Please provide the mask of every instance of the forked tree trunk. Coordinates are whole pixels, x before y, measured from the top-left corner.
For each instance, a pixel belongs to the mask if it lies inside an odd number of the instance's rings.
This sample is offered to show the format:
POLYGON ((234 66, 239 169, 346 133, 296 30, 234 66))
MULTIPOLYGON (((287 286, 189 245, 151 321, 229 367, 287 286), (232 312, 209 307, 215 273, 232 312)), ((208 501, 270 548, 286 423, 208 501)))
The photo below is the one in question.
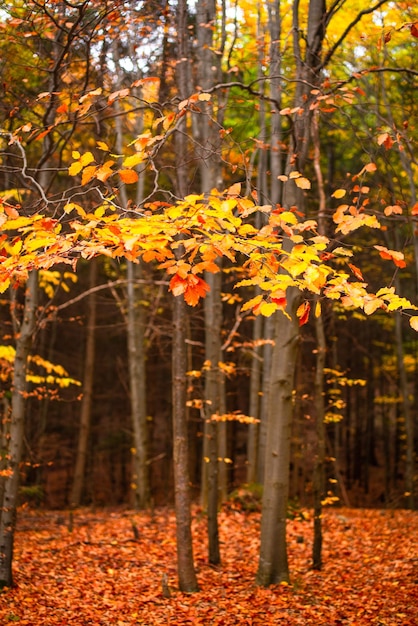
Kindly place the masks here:
MULTIPOLYGON (((85 351, 83 386, 83 395, 81 404, 80 419, 80 426, 73 484, 70 499, 70 505, 76 507, 80 505, 84 488, 85 476, 85 471, 88 454, 88 444, 91 421, 91 412, 95 362, 95 343, 96 309, 97 297, 94 290, 89 296, 87 323, 87 335, 85 351)), ((97 282, 97 260, 93 258, 90 262, 90 271, 89 284, 90 290, 94 288, 97 282)))
POLYGON ((18 495, 19 476, 24 437, 25 403, 27 384, 26 380, 28 360, 32 345, 33 334, 35 330, 38 282, 38 273, 34 270, 29 276, 26 287, 23 315, 16 341, 16 351, 13 376, 12 401, 7 468, 8 474, 5 480, 3 496, 3 500, 0 504, 2 511, 0 523, 0 589, 6 586, 11 588, 13 581, 12 571, 13 549, 18 495))
MULTIPOLYGON (((292 394, 299 332, 295 317, 299 296, 296 288, 287 289, 287 309, 290 317, 276 314, 273 355, 270 383, 263 499, 262 504, 261 539, 259 563, 256 581, 259 585, 266 586, 289 580, 286 534, 287 503, 289 487, 289 477, 291 430, 293 411, 292 394)), ((303 171, 307 156, 310 128, 311 110, 309 106, 309 95, 313 85, 318 81, 317 71, 324 33, 325 5, 324 0, 311 0, 309 6, 307 32, 306 52, 303 60, 300 43, 299 2, 295 1, 293 7, 293 44, 296 66, 296 81, 295 105, 304 110, 295 117, 285 172, 288 176, 294 170, 303 171)), ((284 186, 282 204, 285 208, 297 207, 300 211, 303 207, 303 197, 296 185, 290 179, 284 186)), ((289 252, 292 244, 284 241, 283 246, 287 245, 289 252)), ((274 29, 271 35, 273 40, 275 34, 274 29)))

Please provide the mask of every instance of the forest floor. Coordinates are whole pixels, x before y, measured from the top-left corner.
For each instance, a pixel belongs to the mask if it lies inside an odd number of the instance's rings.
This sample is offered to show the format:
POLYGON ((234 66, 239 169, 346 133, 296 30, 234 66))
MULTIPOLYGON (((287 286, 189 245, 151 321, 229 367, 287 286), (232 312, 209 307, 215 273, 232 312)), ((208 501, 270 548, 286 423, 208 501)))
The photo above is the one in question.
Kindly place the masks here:
POLYGON ((192 595, 178 592, 176 578, 175 521, 172 509, 160 509, 153 512, 76 510, 73 514, 29 509, 19 511, 14 568, 15 588, 3 590, 0 596, 0 625, 14 624, 36 626, 201 625, 205 626, 324 625, 377 626, 418 625, 418 512, 344 509, 326 509, 324 517, 324 568, 319 572, 310 569, 312 545, 312 519, 307 513, 288 522, 289 552, 291 584, 260 588, 254 585, 259 543, 260 514, 230 508, 220 513, 220 531, 223 564, 219 567, 210 567, 207 563, 205 517, 195 508, 193 526, 195 558, 201 591, 192 595), (170 597, 164 597, 162 579, 168 579, 170 597))

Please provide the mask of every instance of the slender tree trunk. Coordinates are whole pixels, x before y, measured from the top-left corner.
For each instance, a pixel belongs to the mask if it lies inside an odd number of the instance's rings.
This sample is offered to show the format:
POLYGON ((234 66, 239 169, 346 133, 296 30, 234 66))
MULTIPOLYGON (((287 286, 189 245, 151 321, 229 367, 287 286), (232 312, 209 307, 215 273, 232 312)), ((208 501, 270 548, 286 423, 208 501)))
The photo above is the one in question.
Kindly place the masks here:
MULTIPOLYGON (((142 297, 141 288, 137 280, 142 265, 127 261, 126 266, 127 282, 126 301, 126 316, 129 384, 132 428, 133 432, 132 465, 132 477, 131 484, 136 508, 145 509, 150 503, 150 483, 148 459, 148 432, 146 386, 146 354, 144 334, 145 326, 144 311, 141 301, 142 297)), ((116 136, 116 145, 118 153, 123 153, 123 137, 122 116, 117 116, 115 120, 116 136)), ((138 174, 136 193, 136 202, 138 206, 143 202, 144 192, 144 171, 138 174)), ((113 51, 113 58, 120 77, 123 77, 123 69, 119 61, 118 50, 116 45, 113 51)), ((126 186, 122 184, 119 189, 124 208, 128 206, 128 197, 126 186)), ((135 130, 138 135, 143 129, 143 120, 139 114, 136 119, 135 130)), ((120 102, 116 100, 115 105, 117 112, 121 112, 120 102)))
MULTIPOLYGON (((188 430, 186 405, 187 395, 187 346, 186 342, 187 334, 185 303, 182 296, 173 297, 173 333, 172 356, 172 412, 173 434, 173 455, 176 525, 177 551, 177 569, 180 590, 187 592, 194 592, 199 590, 194 566, 191 526, 191 506, 189 473, 188 430)), ((177 7, 177 33, 178 53, 177 76, 178 89, 180 98, 185 99, 188 88, 188 9, 186 0, 179 0, 177 7)), ((176 153, 178 157, 177 180, 178 193, 182 198, 187 192, 187 175, 186 154, 187 148, 186 121, 184 117, 175 136, 176 153)))
MULTIPOLYGON (((85 351, 83 390, 83 396, 81 405, 80 420, 80 426, 75 469, 71 494, 70 501, 71 506, 76 507, 80 505, 84 488, 85 476, 85 470, 88 453, 88 444, 91 421, 91 412, 95 365, 95 338, 96 316, 96 308, 97 298, 96 294, 93 290, 89 297, 87 321, 87 337, 85 351)), ((90 260, 90 267, 89 288, 94 288, 97 282, 97 259, 90 260)))
POLYGON ((275 340, 270 386, 269 416, 267 430, 266 461, 262 506, 261 541, 257 580, 257 585, 266 586, 289 580, 286 538, 286 525, 289 482, 289 472, 291 429, 291 423, 293 411, 293 384, 299 335, 298 326, 295 320, 295 311, 298 300, 298 292, 292 288, 288 293, 288 312, 291 317, 290 321, 282 315, 276 317, 275 340))
MULTIPOLYGON (((325 460, 326 454, 325 427, 324 418, 325 414, 324 391, 324 373, 326 350, 326 341, 322 314, 315 319, 315 325, 317 344, 317 349, 315 376, 315 404, 316 448, 313 481, 314 515, 313 567, 313 568, 319 571, 322 567, 322 502, 325 495, 325 460)), ((319 302, 319 298, 315 298, 315 303, 319 302)))
MULTIPOLYGON (((295 319, 295 314, 299 296, 297 290, 292 288, 287 290, 287 306, 290 318, 276 314, 272 368, 270 382, 264 487, 262 506, 260 557, 257 575, 257 584, 264 586, 289 580, 286 537, 286 520, 289 485, 289 474, 293 384, 296 361, 298 329, 295 319)), ((316 69, 318 67, 322 41, 324 35, 323 22, 325 11, 325 4, 323 0, 311 0, 309 4, 306 47, 305 55, 303 60, 300 43, 299 2, 295 1, 293 7, 293 45, 296 64, 296 77, 298 81, 295 96, 295 105, 304 109, 302 113, 294 117, 292 134, 286 166, 287 176, 294 170, 303 171, 307 159, 310 130, 311 110, 309 104, 309 97, 312 87, 318 80, 316 69)), ((285 185, 283 191, 282 205, 287 208, 294 207, 303 208, 303 196, 294 183, 289 180, 285 185)), ((291 248, 292 243, 283 242, 291 248)))
POLYGON ((176 296, 173 303, 173 340, 172 363, 173 379, 172 383, 173 405, 173 453, 175 496, 177 552, 179 587, 181 591, 188 592, 198 591, 198 585, 194 568, 191 527, 191 513, 190 490, 188 467, 188 432, 186 414, 187 380, 186 374, 187 360, 185 317, 185 304, 182 296, 176 296))
MULTIPOLYGON (((257 344, 262 336, 263 321, 261 316, 257 316, 254 321, 253 330, 253 353, 251 363, 250 386, 250 394, 249 415, 255 419, 259 419, 260 411, 260 393, 261 371, 261 352, 260 348, 257 344)), ((247 444, 247 481, 249 484, 258 482, 258 475, 257 471, 258 465, 259 437, 259 423, 249 424, 247 444)))
MULTIPOLYGON (((404 361, 402 322, 401 315, 398 313, 395 314, 395 330, 396 350, 399 379, 399 385, 402 398, 402 404, 406 438, 405 443, 406 448, 405 461, 405 496, 408 509, 413 510, 415 505, 414 490, 414 425, 409 394, 407 374, 404 361)), ((396 285, 396 292, 400 293, 399 287, 396 285)), ((396 279, 395 284, 400 282, 396 279)))
POLYGON ((208 368, 205 373, 205 390, 206 416, 204 433, 205 439, 205 447, 207 456, 204 460, 207 466, 208 494, 207 510, 208 514, 209 556, 209 562, 214 565, 220 564, 220 558, 218 520, 218 504, 219 500, 218 485, 218 423, 216 419, 220 411, 220 373, 218 364, 221 352, 220 340, 221 310, 220 288, 221 274, 207 274, 206 279, 211 289, 205 300, 205 356, 208 363, 208 368))
POLYGON ((134 464, 133 479, 133 487, 135 495, 135 506, 141 509, 146 508, 150 502, 150 487, 148 457, 148 429, 146 409, 146 358, 144 340, 144 332, 145 326, 144 313, 139 294, 135 284, 138 266, 128 260, 127 265, 127 335, 131 408, 131 415, 134 438, 133 460, 134 464))
MULTIPOLYGON (((316 448, 313 481, 314 515, 313 567, 319 571, 322 567, 322 502, 325 496, 325 486, 326 482, 325 469, 326 444, 324 388, 324 373, 326 354, 326 341, 323 316, 315 310, 315 327, 317 346, 314 391, 316 438, 316 448)), ((312 117, 311 132, 314 154, 314 167, 317 181, 319 202, 318 219, 318 234, 326 236, 326 198, 320 160, 319 113, 315 112, 312 117)), ((315 308, 321 305, 320 299, 317 295, 314 300, 315 308)))
POLYGON ((14 366, 12 396, 12 402, 7 469, 9 474, 6 478, 4 487, 3 500, 1 504, 2 512, 0 523, 0 589, 6 586, 11 588, 13 581, 12 570, 13 549, 17 504, 20 466, 22 455, 24 436, 25 406, 27 365, 32 345, 33 334, 35 329, 37 300, 38 280, 37 272, 33 271, 29 276, 26 287, 23 316, 16 342, 16 352, 14 366))
MULTIPOLYGON (((205 279, 211 288, 205 299, 205 358, 210 364, 205 376, 205 388, 206 418, 204 426, 204 458, 202 462, 202 503, 207 502, 208 516, 209 560, 212 564, 218 564, 220 560, 218 520, 218 506, 220 497, 219 480, 219 463, 225 464, 223 460, 219 461, 219 449, 218 440, 221 434, 226 435, 226 424, 220 432, 217 422, 210 419, 211 414, 220 414, 221 394, 224 389, 218 364, 222 359, 221 338, 222 316, 221 289, 222 284, 221 273, 215 275, 205 272, 205 279)), ((220 154, 221 149, 219 131, 223 118, 223 108, 220 92, 217 96, 216 109, 209 103, 202 102, 201 113, 198 122, 199 147, 198 154, 200 161, 201 191, 209 196, 213 188, 222 189, 222 178, 220 154)), ((221 78, 220 60, 222 56, 224 43, 222 38, 216 55, 214 51, 214 34, 217 18, 224 20, 224 3, 220 13, 214 0, 198 0, 196 8, 198 55, 198 84, 204 89, 211 89, 221 78)), ((226 472, 221 472, 222 479, 226 480, 226 472)), ((226 493, 226 485, 223 484, 221 491, 226 493)), ((225 440, 222 449, 226 448, 225 440)))
MULTIPOLYGON (((262 394, 260 395, 260 387, 267 376, 267 371, 262 369, 262 348, 258 345, 263 336, 263 332, 270 326, 268 319, 264 325, 262 316, 257 316, 253 325, 253 350, 250 380, 250 398, 249 415, 261 421, 249 425, 247 445, 247 483, 262 483, 262 478, 264 466, 264 449, 261 444, 261 440, 265 441, 265 415, 262 410, 262 394)), ((266 145, 268 141, 268 132, 266 120, 266 107, 263 98, 259 104, 259 118, 260 130, 259 134, 260 146, 258 150, 257 185, 258 200, 261 204, 269 202, 267 176, 268 163, 266 145)), ((258 38, 259 42, 258 61, 258 76, 260 80, 260 88, 264 93, 264 34, 261 22, 261 4, 258 13, 258 38)), ((271 158, 270 169, 272 185, 271 196, 279 197, 277 188, 280 165, 279 152, 273 149, 270 154, 271 158)), ((274 74, 277 69, 276 62, 279 58, 276 54, 279 45, 277 39, 271 46, 270 75, 274 74)), ((277 132, 280 128, 277 123, 277 115, 272 122, 272 145, 277 141, 277 132)), ((274 12, 273 3, 268 1, 269 15, 269 23, 273 18, 274 12)), ((256 217, 256 227, 262 228, 262 216, 259 212, 256 217)), ((280 87, 277 82, 270 86, 271 93, 280 87)), ((275 28, 270 23, 270 30, 275 28)), ((267 362, 266 369, 270 367, 267 362)), ((280 24, 280 16, 277 17, 280 24)), ((278 119, 279 125, 282 120, 278 119)))

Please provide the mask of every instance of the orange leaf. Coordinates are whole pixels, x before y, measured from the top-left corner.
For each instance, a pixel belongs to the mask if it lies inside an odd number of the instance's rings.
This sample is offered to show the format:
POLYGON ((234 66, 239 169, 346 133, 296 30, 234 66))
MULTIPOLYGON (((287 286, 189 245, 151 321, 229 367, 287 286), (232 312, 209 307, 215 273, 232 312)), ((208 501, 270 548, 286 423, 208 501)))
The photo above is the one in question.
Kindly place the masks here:
POLYGON ((188 280, 188 284, 185 291, 184 296, 186 302, 191 306, 196 306, 201 298, 205 298, 206 294, 210 289, 209 285, 201 278, 197 276, 193 275, 189 275, 188 280))
POLYGON ((362 281, 364 280, 364 279, 361 272, 359 268, 354 265, 350 263, 348 263, 348 265, 355 276, 357 278, 362 281))
POLYGON ((115 161, 111 160, 105 162, 102 166, 98 168, 96 173, 96 177, 103 182, 105 182, 114 172, 111 168, 115 161))
POLYGON ((406 261, 405 263, 403 252, 387 249, 386 247, 378 245, 373 246, 379 251, 381 258, 385 259, 392 260, 397 267, 404 268, 406 265, 406 261))
POLYGON ((310 304, 308 301, 304 301, 298 308, 296 314, 299 319, 299 326, 301 326, 307 323, 309 318, 310 308, 310 304))
POLYGON ((127 184, 134 183, 138 181, 138 174, 135 170, 131 170, 127 169, 129 170, 119 170, 118 174, 123 183, 127 184))

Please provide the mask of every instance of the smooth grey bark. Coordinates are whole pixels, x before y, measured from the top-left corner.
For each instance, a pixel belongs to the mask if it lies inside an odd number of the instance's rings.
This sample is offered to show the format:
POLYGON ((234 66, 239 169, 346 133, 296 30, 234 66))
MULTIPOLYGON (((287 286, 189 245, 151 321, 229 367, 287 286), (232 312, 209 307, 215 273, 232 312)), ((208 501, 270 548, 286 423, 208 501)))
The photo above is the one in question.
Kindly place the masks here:
MULTIPOLYGON (((268 389, 267 381, 270 369, 268 350, 263 350, 259 344, 262 338, 268 339, 272 335, 268 331, 271 327, 270 320, 263 321, 262 316, 257 316, 253 325, 253 344, 250 383, 250 398, 249 415, 260 422, 250 424, 248 429, 247 450, 247 483, 263 483, 266 412, 262 410, 267 404, 262 402, 263 392, 260 398, 260 386, 264 383, 264 388, 268 389), (263 351, 266 357, 263 364, 263 351)), ((259 119, 260 129, 259 136, 260 146, 258 150, 257 185, 258 200, 261 204, 268 203, 270 198, 273 205, 278 196, 278 176, 281 170, 279 145, 277 141, 281 125, 281 116, 274 116, 272 121, 270 161, 271 193, 268 192, 268 179, 267 172, 268 164, 267 153, 268 133, 265 102, 262 98, 259 104, 259 119)), ((279 43, 275 37, 270 46, 270 76, 274 75, 278 69, 277 64, 279 57, 276 53, 279 43)), ((260 80, 260 90, 264 91, 263 71, 264 57, 264 49, 260 46, 258 62, 258 76, 260 80)), ((276 14, 276 2, 267 2, 268 6, 270 30, 274 28, 270 21, 276 22, 276 17, 280 21, 280 16, 276 14)), ((272 97, 279 97, 280 84, 278 76, 271 79, 270 92, 272 97)), ((260 8, 258 18, 258 40, 265 38, 261 23, 260 8)), ((263 224, 262 214, 258 213, 256 217, 256 227, 261 228, 263 224)))
MULTIPOLYGON (((70 498, 70 506, 75 507, 80 505, 84 488, 85 476, 85 471, 88 455, 88 445, 91 421, 91 413, 95 363, 95 335, 97 304, 97 296, 94 290, 90 294, 88 300, 87 333, 85 352, 83 384, 83 394, 80 412, 80 423, 75 468, 71 493, 70 498)), ((97 281, 97 259, 91 259, 90 264, 89 289, 93 289, 96 285, 97 281)))
MULTIPOLYGON (((182 296, 175 296, 173 300, 172 384, 172 414, 174 487, 176 522, 177 556, 177 571, 180 590, 187 592, 194 592, 199 590, 194 564, 191 525, 191 504, 189 470, 189 453, 188 430, 186 402, 187 398, 187 343, 186 306, 182 296)), ((179 95, 183 100, 187 95, 189 82, 188 57, 188 8, 186 0, 179 0, 177 7, 177 32, 178 60, 176 75, 179 95)), ((183 118, 175 135, 175 148, 178 160, 177 175, 177 192, 180 197, 186 196, 188 184, 186 156, 187 148, 186 119, 183 118)))
POLYGON ((175 501, 177 552, 177 567, 179 586, 180 590, 186 592, 194 592, 199 590, 194 565, 191 526, 191 512, 190 485, 188 467, 188 431, 186 415, 187 381, 186 371, 187 367, 186 329, 185 322, 186 313, 184 300, 181 295, 173 298, 173 335, 172 358, 172 406, 173 440, 174 489, 175 501))
POLYGON ((289 580, 289 573, 286 540, 286 526, 289 479, 291 428, 293 409, 293 384, 298 345, 299 331, 295 315, 295 311, 299 296, 295 289, 290 289, 288 295, 288 312, 291 317, 290 321, 283 315, 275 317, 275 342, 270 383, 269 407, 264 484, 262 504, 261 539, 259 562, 256 581, 258 585, 265 586, 289 580))
MULTIPOLYGON (((323 540, 322 525, 322 502, 325 495, 325 461, 326 455, 325 424, 324 419, 325 413, 324 390, 324 374, 326 351, 326 341, 323 317, 321 315, 315 319, 315 327, 317 346, 314 387, 315 424, 316 436, 316 444, 313 479, 314 519, 314 536, 312 558, 312 565, 314 569, 319 570, 322 568, 322 544, 323 540)), ((315 297, 315 304, 319 302, 319 298, 315 297)))
MULTIPOLYGON (((402 403, 404 415, 406 436, 405 475, 405 486, 407 507, 413 510, 415 506, 414 480, 415 468, 415 426, 409 394, 408 385, 408 379, 404 362, 403 334, 401 314, 395 313, 395 332, 396 350, 398 365, 399 381, 402 398, 402 403)), ((411 161, 402 145, 398 143, 398 150, 401 163, 408 180, 411 198, 411 207, 417 203, 417 193, 411 161)), ((396 127, 386 89, 384 76, 382 76, 380 83, 381 90, 389 122, 392 128, 396 127)), ((416 291, 418 294, 418 238, 416 229, 412 223, 412 238, 414 250, 416 291)), ((395 281, 396 291, 400 295, 400 282, 398 274, 395 281)), ((410 142, 405 141, 410 154, 414 154, 410 142)), ((395 239, 400 239, 397 231, 395 239)))
MULTIPOLYGON (((261 316, 257 316, 254 321, 253 328, 253 353, 251 359, 250 388, 250 394, 249 413, 250 417, 258 420, 260 415, 260 393, 261 371, 261 349, 258 343, 262 336, 263 321, 261 316)), ((258 470, 259 433, 260 427, 260 423, 251 423, 248 428, 247 449, 247 470, 246 479, 248 484, 259 482, 257 468, 258 470)))
MULTIPOLYGON (((298 339, 298 327, 295 317, 299 294, 295 288, 287 289, 287 309, 290 317, 276 314, 274 338, 273 359, 270 377, 269 402, 261 528, 260 554, 256 580, 259 585, 266 586, 289 580, 286 535, 287 502, 289 487, 289 476, 291 428, 293 413, 292 398, 298 339)), ((303 171, 307 156, 310 131, 311 111, 309 107, 309 95, 313 84, 319 80, 316 69, 319 63, 322 39, 319 35, 323 31, 322 27, 324 16, 325 4, 323 0, 311 0, 309 6, 306 52, 303 59, 300 42, 299 1, 295 0, 293 7, 293 47, 296 66, 296 76, 297 84, 294 103, 304 111, 293 119, 293 128, 285 171, 287 175, 293 170, 303 171)), ((293 182, 288 181, 283 188, 282 204, 286 209, 296 205, 300 210, 303 206, 303 196, 293 182)), ((284 240, 283 244, 290 251, 291 243, 284 240)))
POLYGON ((215 418, 220 414, 220 373, 218 364, 221 351, 220 340, 220 330, 222 318, 220 291, 221 275, 207 273, 206 278, 211 290, 206 297, 204 309, 205 317, 205 356, 208 366, 205 372, 205 395, 204 462, 207 468, 207 505, 209 548, 209 562, 214 565, 220 564, 220 555, 218 521, 217 522, 219 497, 218 488, 218 423, 215 418))
MULTIPOLYGON (((319 571, 322 567, 322 543, 323 539, 322 528, 322 502, 325 496, 325 491, 326 429, 325 425, 324 372, 327 348, 323 314, 315 316, 316 352, 316 358, 314 388, 315 421, 316 441, 313 480, 314 517, 314 535, 312 559, 313 568, 319 571)), ((313 163, 317 181, 319 205, 318 216, 318 233, 326 236, 326 199, 320 159, 319 114, 316 110, 312 117, 311 132, 314 154, 313 163)), ((320 299, 317 294, 314 299, 315 307, 320 305, 320 299)))
MULTIPOLYGON (((218 517, 218 508, 220 496, 219 481, 220 475, 226 481, 226 472, 219 472, 219 463, 225 464, 223 460, 219 461, 219 449, 218 440, 221 433, 226 437, 226 425, 220 430, 217 422, 211 419, 211 415, 219 415, 221 408, 221 394, 224 389, 218 364, 222 359, 221 335, 222 317, 221 288, 222 284, 221 273, 215 274, 205 273, 205 279, 211 288, 204 301, 205 317, 205 358, 210 364, 205 374, 205 398, 204 451, 202 463, 202 477, 201 492, 202 503, 207 505, 208 517, 209 561, 213 564, 220 564, 218 517)), ((202 193, 206 194, 209 203, 212 189, 223 189, 220 154, 221 144, 219 132, 223 119, 223 104, 219 93, 217 97, 217 114, 213 114, 212 104, 203 102, 195 128, 198 142, 197 156, 199 160, 202 193)), ((214 53, 214 30, 219 14, 215 0, 198 0, 196 7, 198 71, 198 81, 202 89, 210 89, 221 80, 220 58, 222 58, 224 41, 222 36, 219 49, 214 53)), ((222 5, 221 20, 225 19, 225 6, 222 5)), ((226 493, 226 486, 224 482, 221 492, 226 493)), ((223 441, 224 451, 227 443, 223 441)))
POLYGON ((146 405, 146 353, 144 332, 145 328, 144 310, 141 301, 136 279, 139 270, 139 266, 127 260, 127 338, 131 411, 131 416, 134 440, 133 461, 133 489, 135 496, 135 507, 141 509, 146 508, 150 502, 150 484, 148 458, 148 427, 146 405))
POLYGON ((11 587, 13 583, 12 568, 14 536, 17 506, 20 466, 22 455, 24 437, 26 382, 28 360, 31 350, 36 323, 38 280, 38 273, 34 270, 29 276, 25 290, 25 299, 23 315, 16 341, 16 352, 14 366, 11 405, 11 414, 7 463, 7 469, 9 473, 6 477, 1 505, 2 511, 0 522, 0 589, 6 586, 11 587))
MULTIPOLYGON (((145 317, 142 302, 142 289, 138 280, 141 270, 141 264, 126 260, 127 287, 126 294, 126 309, 125 314, 127 338, 129 385, 132 429, 133 433, 132 463, 132 478, 131 482, 135 508, 144 509, 150 504, 150 483, 148 457, 148 431, 146 385, 146 376, 145 317)), ((123 153, 124 144, 122 120, 122 115, 117 115, 115 119, 116 139, 116 147, 119 154, 123 153)), ((144 170, 138 173, 138 179, 136 187, 136 204, 140 207, 144 197, 144 170)), ((113 47, 113 57, 120 79, 125 74, 119 59, 117 46, 113 47)), ((129 201, 126 185, 120 184, 120 193, 123 206, 128 207, 129 201)), ((135 131, 138 135, 143 129, 143 121, 141 115, 137 115, 135 123, 135 131)), ((117 113, 122 113, 120 102, 116 100, 115 105, 117 113)), ((135 59, 134 52, 130 58, 135 59)))
MULTIPOLYGON (((406 449, 405 454, 405 500, 408 508, 412 510, 415 508, 414 485, 414 419, 410 399, 410 395, 407 375, 404 358, 402 319, 401 314, 397 312, 395 314, 395 340, 400 393, 402 398, 402 405, 405 428, 406 439, 405 444, 406 449)), ((401 282, 396 277, 395 282, 396 293, 401 293, 399 283, 401 282)))

